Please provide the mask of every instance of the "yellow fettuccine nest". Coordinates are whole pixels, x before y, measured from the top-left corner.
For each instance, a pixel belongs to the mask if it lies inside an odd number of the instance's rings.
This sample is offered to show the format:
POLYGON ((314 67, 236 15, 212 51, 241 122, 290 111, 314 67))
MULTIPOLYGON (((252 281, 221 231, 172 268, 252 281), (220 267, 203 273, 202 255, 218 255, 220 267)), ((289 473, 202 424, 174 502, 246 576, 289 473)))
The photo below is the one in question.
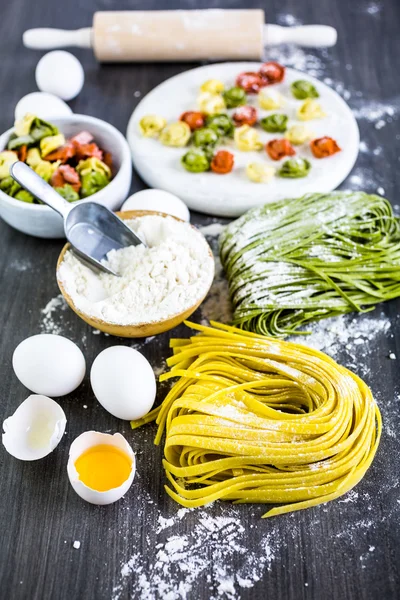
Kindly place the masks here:
POLYGON ((186 323, 202 333, 191 338, 170 341, 175 354, 167 361, 172 370, 160 377, 160 381, 173 377, 180 377, 161 405, 142 419, 131 424, 133 428, 155 419, 159 425, 155 443, 160 444, 164 430, 166 434, 163 464, 170 486, 166 486, 167 493, 181 505, 187 507, 199 507, 218 499, 229 500, 239 503, 264 503, 281 505, 268 511, 264 516, 272 516, 306 508, 330 501, 346 493, 360 481, 371 464, 377 449, 381 433, 381 415, 370 390, 361 379, 326 355, 306 346, 261 336, 225 325, 212 322, 210 327, 186 323))

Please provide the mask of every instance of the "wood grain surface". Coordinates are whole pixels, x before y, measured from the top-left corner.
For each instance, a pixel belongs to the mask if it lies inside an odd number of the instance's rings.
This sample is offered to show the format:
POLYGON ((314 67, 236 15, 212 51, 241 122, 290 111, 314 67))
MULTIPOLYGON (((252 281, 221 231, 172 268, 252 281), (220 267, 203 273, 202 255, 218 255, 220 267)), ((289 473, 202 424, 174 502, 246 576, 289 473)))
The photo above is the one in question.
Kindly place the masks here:
MULTIPOLYGON (((32 463, 17 462, 0 447, 1 490, 0 497, 0 598, 6 600, 96 600, 186 597, 182 592, 170 595, 153 585, 162 570, 157 565, 157 554, 173 536, 188 536, 207 565, 198 574, 168 571, 164 578, 192 582, 186 594, 187 599, 235 598, 259 600, 394 600, 400 597, 400 366, 399 300, 382 305, 374 314, 358 316, 360 327, 369 319, 390 319, 391 329, 370 335, 367 344, 360 344, 352 357, 344 345, 337 356, 342 364, 353 364, 371 386, 384 414, 384 434, 375 462, 353 494, 346 499, 271 520, 260 520, 265 508, 259 505, 234 507, 221 503, 177 517, 178 506, 163 491, 165 480, 161 465, 162 449, 153 445, 154 425, 132 432, 127 424, 112 417, 95 401, 87 375, 80 389, 60 401, 68 417, 66 436, 56 451, 43 460, 32 463), (85 504, 70 487, 66 472, 69 445, 78 434, 91 429, 124 433, 137 453, 138 476, 124 500, 105 508, 85 504), (233 591, 221 585, 221 563, 231 580, 250 559, 255 563, 248 588, 244 582, 233 591), (231 527, 217 534, 200 532, 200 520, 220 523, 228 515, 231 527), (133 557, 130 569, 120 570, 133 557), (79 549, 72 548, 75 540, 82 542, 79 549), (389 351, 396 354, 397 360, 388 359, 389 351), (142 587, 145 579, 151 588, 142 587)), ((384 192, 394 205, 399 205, 399 129, 396 110, 399 105, 400 5, 398 0, 344 0, 311 2, 296 0, 209 2, 150 0, 95 0, 55 2, 48 0, 2 0, 0 15, 0 132, 10 127, 16 102, 25 94, 35 90, 34 69, 40 54, 22 48, 21 35, 26 28, 41 26, 73 28, 89 26, 94 10, 150 8, 264 7, 270 22, 288 23, 288 14, 305 23, 319 22, 336 26, 340 38, 334 50, 302 53, 341 91, 348 90, 346 97, 358 116, 364 146, 352 175, 342 187, 384 192)), ((50 324, 41 310, 58 294, 54 268, 63 243, 24 236, 0 221, 1 324, 0 351, 0 387, 1 419, 11 414, 28 393, 12 374, 11 359, 14 348, 26 337, 46 330, 50 324)), ((82 93, 71 104, 72 110, 105 119, 125 133, 130 113, 143 95, 166 78, 194 65, 172 64, 100 66, 89 51, 75 50, 85 69, 86 81, 82 93)), ((89 369, 98 352, 114 344, 130 344, 140 349, 157 369, 168 355, 169 334, 136 343, 96 334, 70 310, 57 305, 52 315, 55 330, 76 342, 85 353, 89 369)), ((193 214, 193 224, 211 223, 211 218, 193 214)), ((133 177, 132 191, 145 187, 137 176, 133 177)), ((188 335, 182 325, 173 335, 188 335)), ((166 389, 159 386, 159 401, 166 389)))

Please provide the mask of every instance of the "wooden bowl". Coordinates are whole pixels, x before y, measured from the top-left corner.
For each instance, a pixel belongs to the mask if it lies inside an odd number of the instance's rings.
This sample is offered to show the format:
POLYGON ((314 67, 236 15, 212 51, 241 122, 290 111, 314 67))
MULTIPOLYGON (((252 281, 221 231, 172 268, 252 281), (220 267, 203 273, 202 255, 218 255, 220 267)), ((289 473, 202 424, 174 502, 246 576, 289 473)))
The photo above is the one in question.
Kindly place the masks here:
MULTIPOLYGON (((164 320, 156 322, 145 323, 141 323, 134 325, 119 325, 107 322, 99 318, 90 316, 80 311, 75 305, 72 299, 65 289, 63 284, 58 277, 58 270, 64 258, 65 254, 71 247, 68 242, 63 248, 59 256, 57 263, 57 280, 58 286, 64 298, 71 309, 83 320, 94 328, 114 336, 131 338, 152 336, 169 330, 177 326, 189 317, 200 305, 208 294, 209 288, 191 307, 164 320)), ((157 211, 138 211, 125 211, 116 213, 122 220, 127 220, 146 215, 156 215, 164 217, 171 216, 157 211)), ((209 254, 213 258, 212 250, 209 247, 209 254)), ((175 220, 183 222, 182 220, 172 216, 175 220)))

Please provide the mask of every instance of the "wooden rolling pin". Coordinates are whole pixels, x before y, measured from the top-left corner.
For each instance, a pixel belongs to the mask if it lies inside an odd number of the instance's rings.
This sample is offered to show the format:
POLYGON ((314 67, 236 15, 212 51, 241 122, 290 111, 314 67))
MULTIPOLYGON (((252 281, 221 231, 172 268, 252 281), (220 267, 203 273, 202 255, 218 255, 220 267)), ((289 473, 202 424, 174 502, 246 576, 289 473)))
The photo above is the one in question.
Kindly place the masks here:
POLYGON ((28 48, 46 50, 70 46, 92 48, 97 59, 103 62, 182 61, 211 60, 261 60, 264 46, 285 43, 293 43, 304 46, 332 46, 336 43, 337 35, 336 30, 330 26, 314 25, 295 27, 281 27, 277 25, 265 25, 264 11, 256 9, 241 10, 209 9, 207 10, 143 11, 99 12, 95 13, 92 28, 85 28, 74 31, 43 28, 27 30, 23 36, 23 43, 28 48))

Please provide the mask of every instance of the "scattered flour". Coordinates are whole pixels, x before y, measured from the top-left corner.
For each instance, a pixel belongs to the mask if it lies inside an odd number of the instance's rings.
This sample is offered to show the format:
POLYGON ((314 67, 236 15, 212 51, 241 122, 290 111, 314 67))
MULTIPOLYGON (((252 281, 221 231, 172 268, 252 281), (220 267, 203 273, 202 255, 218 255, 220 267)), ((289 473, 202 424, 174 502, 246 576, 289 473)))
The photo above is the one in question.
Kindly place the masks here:
POLYGON ((67 305, 62 295, 61 294, 51 299, 47 304, 44 309, 41 310, 42 319, 40 325, 41 332, 44 333, 59 334, 63 332, 62 316, 61 313, 67 309, 67 305))
MULTIPOLYGON (((120 600, 130 576, 135 580, 136 598, 140 600, 157 600, 161 598, 169 600, 185 600, 195 596, 197 586, 205 576, 209 587, 209 600, 224 598, 228 600, 236 600, 239 596, 241 588, 252 588, 270 568, 281 545, 273 525, 254 548, 249 552, 247 535, 234 509, 228 507, 225 512, 227 516, 212 516, 205 510, 198 510, 196 523, 192 529, 182 534, 169 535, 165 540, 157 544, 149 555, 141 555, 136 553, 121 567, 119 581, 113 591, 113 600, 120 600)), ((163 532, 183 517, 178 515, 177 519, 167 519, 159 518, 157 533, 163 532)), ((291 535, 295 535, 294 527, 291 535)))

